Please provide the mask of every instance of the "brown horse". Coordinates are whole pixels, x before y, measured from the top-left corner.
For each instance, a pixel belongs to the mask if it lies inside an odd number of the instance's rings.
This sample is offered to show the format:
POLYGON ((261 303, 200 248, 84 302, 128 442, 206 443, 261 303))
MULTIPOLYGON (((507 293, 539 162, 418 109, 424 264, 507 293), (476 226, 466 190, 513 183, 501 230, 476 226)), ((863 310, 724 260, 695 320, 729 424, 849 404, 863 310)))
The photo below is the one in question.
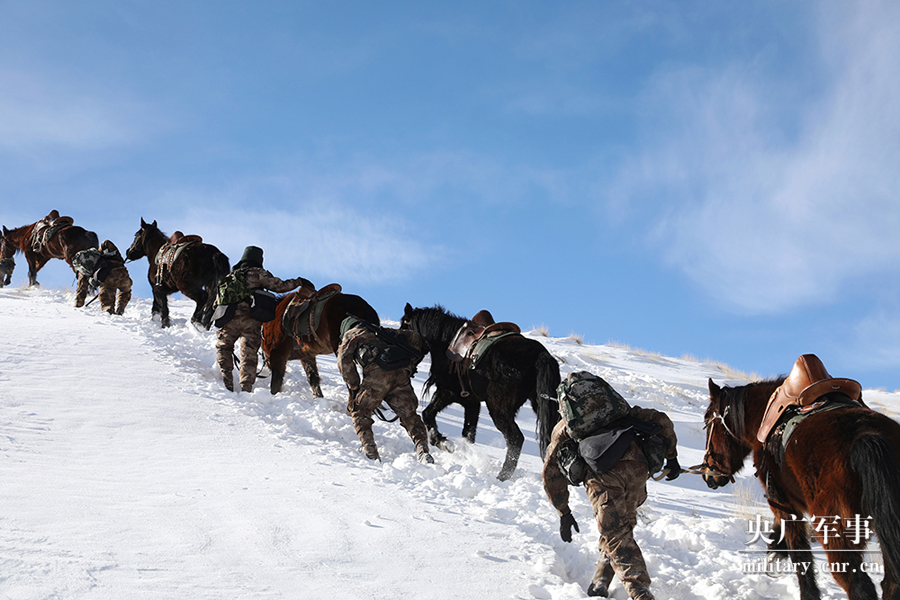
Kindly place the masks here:
MULTIPOLYGON (((4 225, 2 240, 0 244, 0 263, 5 263, 7 270, 7 284, 11 279, 13 264, 9 263, 16 252, 24 253, 28 267, 28 286, 38 286, 37 273, 49 260, 55 258, 64 260, 72 267, 73 259, 78 252, 90 248, 98 248, 99 242, 96 233, 73 224, 70 218, 60 217, 58 211, 54 210, 43 219, 34 223, 9 230, 4 225), (46 226, 51 226, 47 231, 52 233, 45 238, 40 235, 46 226)), ((81 276, 76 272, 78 284, 76 305, 81 306, 88 291, 89 279, 81 276)))
POLYGON ((516 413, 529 399, 537 417, 537 437, 542 458, 550 440, 552 429, 559 419, 556 389, 561 380, 558 363, 540 342, 518 334, 508 336, 496 342, 476 368, 467 370, 469 391, 463 389, 462 376, 447 356, 447 350, 459 330, 467 320, 450 313, 442 307, 414 308, 407 302, 400 328, 413 329, 426 340, 431 357, 431 367, 425 390, 435 385, 435 395, 421 414, 433 445, 449 450, 446 437, 437 429, 436 415, 452 403, 458 403, 464 407, 463 437, 474 444, 481 403, 485 403, 493 422, 506 441, 507 451, 498 479, 505 480, 511 477, 516 468, 524 441, 524 436, 515 421, 516 413))
POLYGON ((263 324, 262 337, 262 348, 271 373, 270 391, 274 395, 282 390, 287 362, 291 360, 300 360, 305 372, 314 397, 323 397, 317 363, 315 356, 325 354, 336 354, 340 343, 340 324, 347 316, 353 315, 375 324, 380 324, 380 319, 376 311, 361 297, 349 294, 339 293, 324 300, 325 304, 314 335, 295 337, 285 332, 282 322, 285 311, 297 292, 293 292, 281 298, 276 309, 276 318, 263 324))
POLYGON ((149 262, 148 278, 152 289, 153 296, 152 315, 160 314, 162 327, 168 327, 170 323, 167 297, 177 291, 196 302, 196 307, 190 321, 207 329, 210 327, 218 283, 230 270, 228 257, 212 245, 198 242, 185 245, 181 251, 174 254, 174 260, 160 274, 159 251, 171 240, 158 228, 156 220, 150 225, 141 218, 141 227, 136 233, 132 244, 126 252, 127 260, 132 261, 146 256, 149 262))
MULTIPOLYGON (((714 489, 726 484, 743 466, 745 458, 752 452, 758 476, 766 490, 769 505, 775 516, 775 530, 769 546, 770 551, 787 552, 793 564, 814 563, 807 533, 811 524, 815 536, 825 549, 829 563, 838 564, 840 569, 830 569, 835 579, 852 600, 878 598, 874 584, 861 566, 866 540, 858 535, 872 521, 881 546, 884 562, 883 599, 900 600, 900 423, 862 406, 848 406, 811 414, 797 425, 786 449, 782 450, 781 441, 770 438, 766 445, 756 439, 770 396, 785 381, 784 377, 737 387, 720 387, 709 379, 710 403, 705 415, 707 439, 703 468, 705 482, 714 489)), ((797 570, 801 600, 820 599, 814 568, 797 570)), ((848 401, 842 393, 831 393, 822 397, 833 402, 848 401)))

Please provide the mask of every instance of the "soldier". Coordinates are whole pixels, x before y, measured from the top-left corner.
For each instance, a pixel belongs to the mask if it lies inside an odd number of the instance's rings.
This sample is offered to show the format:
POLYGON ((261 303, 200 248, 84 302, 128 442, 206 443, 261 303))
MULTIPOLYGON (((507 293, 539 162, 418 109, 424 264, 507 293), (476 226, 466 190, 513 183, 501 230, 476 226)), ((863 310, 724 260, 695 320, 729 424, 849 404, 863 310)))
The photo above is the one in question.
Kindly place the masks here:
POLYGON ((374 439, 371 416, 382 402, 386 402, 399 418, 415 445, 418 461, 428 463, 435 462, 428 450, 427 434, 423 421, 417 412, 418 402, 410 381, 427 349, 424 341, 415 331, 384 329, 386 335, 376 335, 377 326, 366 326, 361 319, 350 315, 341 324, 341 342, 337 355, 340 372, 350 391, 349 412, 367 458, 377 460, 379 455, 374 439), (389 335, 400 339, 400 348, 406 348, 406 354, 401 353, 400 366, 387 364, 382 358, 384 349, 389 345, 383 339, 389 335), (362 369, 362 381, 356 367, 357 363, 362 369))
POLYGON ((233 359, 234 347, 239 338, 243 338, 239 371, 241 390, 245 392, 251 392, 257 376, 258 351, 261 344, 261 326, 262 322, 250 316, 250 302, 253 290, 263 289, 281 293, 288 292, 299 286, 307 286, 314 289, 313 283, 301 277, 282 281, 263 268, 263 250, 255 246, 247 246, 241 259, 233 268, 230 274, 224 278, 220 284, 216 302, 220 308, 228 307, 233 315, 227 322, 217 321, 218 327, 216 348, 217 362, 221 371, 225 387, 230 391, 234 391, 233 374, 233 359))
POLYGON ((131 292, 133 283, 125 266, 124 260, 116 246, 109 240, 104 240, 99 246, 102 253, 97 265, 98 271, 95 275, 99 281, 99 298, 102 310, 110 314, 122 315, 131 297, 131 292), (118 307, 116 301, 117 291, 118 293, 118 307))
MULTIPOLYGON (((580 531, 568 505, 568 484, 584 485, 598 524, 600 557, 591 583, 587 591, 588 596, 608 597, 608 588, 615 573, 632 599, 654 600, 649 588, 651 581, 641 551, 633 537, 633 529, 637 523, 636 510, 647 499, 646 482, 649 476, 647 459, 636 441, 631 441, 622 458, 603 474, 593 471, 576 452, 574 465, 566 455, 572 456, 574 442, 566 429, 566 420, 561 420, 554 428, 546 456, 542 474, 545 492, 560 516, 560 535, 564 542, 571 542, 573 529, 580 531)), ((666 457, 667 480, 675 479, 681 471, 677 461, 676 436, 672 422, 663 412, 633 406, 627 416, 651 423, 657 423, 663 427, 659 435, 667 444, 666 457)))

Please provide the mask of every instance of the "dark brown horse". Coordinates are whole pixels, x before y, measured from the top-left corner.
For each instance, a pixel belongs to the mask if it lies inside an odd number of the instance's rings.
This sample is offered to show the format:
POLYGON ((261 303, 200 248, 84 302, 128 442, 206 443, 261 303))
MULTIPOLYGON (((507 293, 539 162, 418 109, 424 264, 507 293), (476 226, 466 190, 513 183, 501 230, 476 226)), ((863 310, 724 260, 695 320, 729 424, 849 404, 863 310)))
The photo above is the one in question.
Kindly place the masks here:
POLYGON ((0 288, 7 286, 11 283, 12 274, 15 268, 14 256, 16 249, 11 243, 7 243, 5 237, 8 231, 4 226, 2 229, 2 236, 0 236, 0 288))
POLYGON ((262 339, 262 348, 271 373, 270 392, 275 395, 282 390, 287 362, 291 360, 300 360, 305 372, 314 397, 323 397, 317 364, 316 355, 336 354, 340 343, 340 324, 347 316, 353 315, 375 324, 380 324, 380 319, 376 311, 361 297, 349 294, 339 293, 323 300, 325 303, 314 335, 295 337, 285 332, 282 322, 285 311, 297 292, 293 292, 281 298, 276 309, 276 318, 263 324, 262 339))
POLYGON ((230 270, 228 257, 212 245, 200 242, 190 243, 174 255, 174 260, 160 272, 159 252, 171 240, 158 228, 156 220, 150 225, 141 218, 141 227, 136 233, 132 244, 126 252, 127 260, 132 261, 146 256, 149 262, 148 278, 152 289, 153 297, 152 314, 160 314, 162 328, 170 325, 167 297, 177 291, 196 302, 196 307, 190 321, 207 329, 210 327, 218 283, 230 270))
MULTIPOLYGON (((853 600, 878 598, 874 584, 861 566, 866 540, 859 536, 860 529, 873 523, 881 546, 884 562, 883 599, 900 600, 900 430, 900 423, 862 406, 849 406, 811 414, 797 425, 786 449, 782 450, 780 440, 763 445, 756 438, 770 396, 784 381, 784 377, 737 387, 720 387, 710 380, 709 387, 711 401, 705 415, 707 439, 703 468, 705 481, 713 489, 726 484, 743 466, 745 458, 752 452, 758 476, 766 489, 769 505, 775 516, 775 527, 769 550, 787 552, 793 564, 814 563, 807 533, 811 524, 815 536, 825 549, 829 563, 841 565, 841 570, 831 569, 834 578, 853 600)), ((801 600, 814 600, 821 596, 811 567, 804 573, 797 569, 801 600)), ((822 398, 837 402, 849 400, 842 393, 830 393, 822 398)))
MULTIPOLYGON (((7 276, 10 280, 14 263, 9 263, 16 252, 24 253, 28 267, 28 286, 38 286, 37 273, 49 260, 55 258, 65 260, 70 267, 76 254, 85 249, 99 247, 99 242, 96 233, 72 224, 72 220, 65 217, 60 218, 59 213, 54 210, 43 219, 37 222, 10 230, 4 226, 2 240, 0 244, 0 262, 5 262, 8 269, 7 276), (47 231, 53 233, 45 238, 40 235, 45 226, 51 226, 47 231)), ((89 279, 81 276, 76 272, 78 287, 77 295, 83 303, 88 290, 89 279)))
POLYGON ((431 369, 426 384, 426 391, 433 385, 437 388, 431 401, 423 411, 422 416, 433 445, 449 449, 446 437, 438 431, 436 415, 452 403, 461 404, 464 408, 464 422, 462 434, 470 443, 474 443, 481 403, 484 402, 495 425, 505 439, 507 446, 506 456, 498 478, 507 480, 515 471, 524 441, 524 436, 515 421, 515 416, 527 400, 531 399, 531 405, 537 416, 537 436, 542 458, 549 443, 552 430, 559 419, 558 405, 555 399, 560 376, 558 363, 540 342, 518 334, 506 336, 495 343, 475 368, 469 370, 465 395, 459 371, 455 370, 446 354, 451 342, 466 320, 448 312, 443 307, 413 308, 407 303, 400 327, 414 330, 426 340, 431 357, 431 369))

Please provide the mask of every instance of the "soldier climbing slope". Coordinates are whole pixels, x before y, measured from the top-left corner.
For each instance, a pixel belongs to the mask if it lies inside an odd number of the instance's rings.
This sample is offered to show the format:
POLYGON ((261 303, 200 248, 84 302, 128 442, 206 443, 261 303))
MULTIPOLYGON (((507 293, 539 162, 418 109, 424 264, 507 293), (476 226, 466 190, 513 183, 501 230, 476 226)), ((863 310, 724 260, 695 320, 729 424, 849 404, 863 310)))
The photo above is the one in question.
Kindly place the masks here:
MULTIPOLYGON (((216 347, 217 362, 221 371, 225 387, 230 391, 234 391, 233 374, 234 361, 233 356, 235 343, 243 338, 240 363, 240 382, 242 391, 251 392, 257 376, 258 351, 261 343, 261 327, 263 320, 256 318, 260 316, 251 308, 256 290, 268 290, 280 293, 288 292, 299 286, 314 288, 312 283, 301 277, 282 281, 263 268, 263 250, 255 246, 247 246, 241 259, 219 285, 213 321, 218 328, 216 347)), ((274 303, 272 311, 270 319, 274 317, 274 303)))
POLYGON ((341 343, 338 349, 338 366, 342 376, 350 391, 349 411, 367 459, 378 460, 379 454, 374 440, 372 414, 383 401, 395 412, 414 444, 419 462, 434 463, 433 459, 429 452, 426 429, 421 418, 417 413, 418 401, 410 381, 427 349, 424 341, 415 331, 386 329, 366 322, 354 316, 348 316, 341 324, 341 343), (362 380, 357 370, 357 363, 362 369, 362 380))
POLYGON ((125 262, 116 246, 109 240, 105 240, 100 244, 101 255, 95 274, 99 283, 99 298, 102 310, 110 314, 122 315, 131 298, 133 283, 125 266, 125 262))
POLYGON ((546 455, 542 475, 545 492, 560 516, 560 534, 564 542, 571 542, 573 529, 580 531, 568 504, 568 485, 584 485, 598 525, 600 557, 587 595, 606 597, 614 572, 631 598, 637 600, 654 600, 649 588, 651 581, 641 551, 633 537, 637 508, 647 499, 646 482, 650 474, 660 471, 664 457, 669 481, 682 472, 677 459, 675 430, 671 420, 662 412, 630 406, 603 380, 586 372, 571 373, 558 389, 562 420, 555 426, 546 455), (580 403, 579 390, 594 398, 596 407, 585 408, 590 402, 580 403))

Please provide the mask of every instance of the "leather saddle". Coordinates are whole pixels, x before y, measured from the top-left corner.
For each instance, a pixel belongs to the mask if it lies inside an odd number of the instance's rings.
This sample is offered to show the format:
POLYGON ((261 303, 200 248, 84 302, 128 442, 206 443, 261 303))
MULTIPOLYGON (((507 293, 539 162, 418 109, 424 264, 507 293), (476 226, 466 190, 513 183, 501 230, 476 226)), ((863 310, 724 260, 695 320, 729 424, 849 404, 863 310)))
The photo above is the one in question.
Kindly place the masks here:
POLYGON ((508 322, 494 323, 492 317, 488 311, 481 311, 471 320, 466 321, 456 334, 446 352, 447 357, 454 362, 462 362, 468 357, 478 342, 499 333, 521 333, 520 328, 514 323, 508 322))
POLYGON ((37 223, 32 232, 31 238, 32 242, 32 250, 38 252, 61 230, 74 225, 74 218, 67 216, 59 216, 59 212, 54 210, 46 217, 37 223))
POLYGON ((310 291, 307 287, 302 287, 297 291, 287 307, 282 318, 282 326, 285 332, 296 337, 315 336, 324 305, 323 301, 341 292, 343 288, 337 283, 331 283, 317 290, 310 291))
POLYGON ((197 243, 202 242, 202 237, 198 235, 186 235, 180 231, 176 231, 169 237, 168 244, 171 245, 197 243))
POLYGON ((856 380, 831 377, 818 357, 813 354, 804 354, 797 359, 790 374, 770 398, 757 435, 758 442, 765 443, 769 434, 788 407, 811 407, 820 397, 833 392, 840 392, 861 406, 861 386, 856 380))
POLYGON ((156 285, 163 285, 167 273, 171 271, 172 266, 176 261, 184 249, 193 244, 202 242, 201 236, 197 235, 185 235, 177 230, 160 249, 157 253, 155 260, 157 266, 156 279, 156 285))

